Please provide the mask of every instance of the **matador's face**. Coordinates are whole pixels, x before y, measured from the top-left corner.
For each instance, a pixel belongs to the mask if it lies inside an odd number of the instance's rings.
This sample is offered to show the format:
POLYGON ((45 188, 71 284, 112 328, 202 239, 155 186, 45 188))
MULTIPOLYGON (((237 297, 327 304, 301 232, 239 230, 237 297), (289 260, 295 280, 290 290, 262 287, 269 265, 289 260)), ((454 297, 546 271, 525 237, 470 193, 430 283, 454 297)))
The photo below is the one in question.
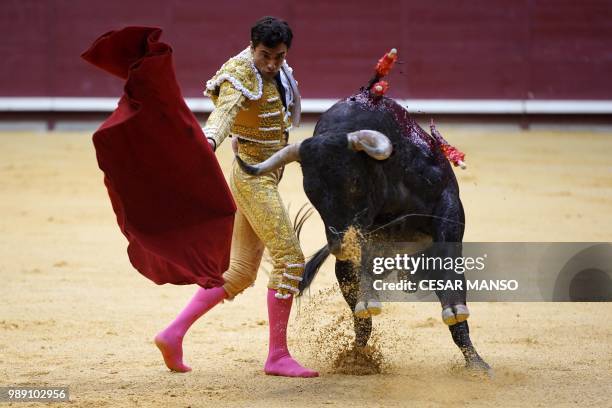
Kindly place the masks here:
POLYGON ((251 46, 254 63, 256 67, 264 78, 269 79, 273 79, 279 71, 286 57, 288 50, 286 44, 282 43, 272 48, 267 47, 261 43, 255 47, 251 46))

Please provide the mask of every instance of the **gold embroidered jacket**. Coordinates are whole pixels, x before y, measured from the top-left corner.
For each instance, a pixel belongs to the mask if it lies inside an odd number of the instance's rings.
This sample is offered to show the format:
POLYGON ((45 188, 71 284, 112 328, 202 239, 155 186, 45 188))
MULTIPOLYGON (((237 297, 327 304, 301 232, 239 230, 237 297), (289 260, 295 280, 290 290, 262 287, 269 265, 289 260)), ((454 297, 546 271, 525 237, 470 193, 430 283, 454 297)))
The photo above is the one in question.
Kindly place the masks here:
POLYGON ((265 144, 281 144, 284 139, 284 133, 290 129, 295 118, 299 121, 299 94, 295 81, 292 76, 290 67, 284 62, 281 71, 281 79, 285 88, 289 110, 284 107, 275 80, 264 80, 256 68, 252 59, 250 47, 226 62, 206 85, 205 95, 209 95, 216 106, 207 121, 204 131, 207 137, 213 138, 218 146, 230 134, 246 141, 265 144))

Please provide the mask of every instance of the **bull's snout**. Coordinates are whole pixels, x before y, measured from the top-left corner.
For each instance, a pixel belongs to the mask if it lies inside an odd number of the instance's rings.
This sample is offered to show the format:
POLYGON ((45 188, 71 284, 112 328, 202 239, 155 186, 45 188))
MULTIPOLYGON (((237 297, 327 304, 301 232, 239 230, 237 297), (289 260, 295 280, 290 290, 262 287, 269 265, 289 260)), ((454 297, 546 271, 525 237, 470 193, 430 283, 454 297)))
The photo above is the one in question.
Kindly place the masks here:
POLYGON ((328 240, 328 245, 330 253, 336 257, 337 259, 342 260, 342 240, 343 239, 334 237, 335 238, 329 239, 328 240))
POLYGON ((342 261, 347 260, 347 257, 345 253, 343 243, 345 234, 340 232, 334 226, 329 226, 326 231, 326 235, 328 243, 328 247, 331 254, 337 258, 335 259, 342 261))
POLYGON ((330 253, 336 257, 340 254, 342 246, 342 235, 335 227, 331 226, 326 226, 326 236, 330 253))

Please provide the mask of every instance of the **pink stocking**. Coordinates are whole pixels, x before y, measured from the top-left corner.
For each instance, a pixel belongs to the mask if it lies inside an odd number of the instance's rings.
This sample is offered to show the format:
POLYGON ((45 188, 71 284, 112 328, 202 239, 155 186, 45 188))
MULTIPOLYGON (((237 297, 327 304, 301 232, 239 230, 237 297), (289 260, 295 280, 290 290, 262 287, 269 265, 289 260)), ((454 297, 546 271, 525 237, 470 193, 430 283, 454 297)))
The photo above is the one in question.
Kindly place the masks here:
POLYGON ((286 299, 277 299, 275 296, 276 290, 269 289, 267 297, 270 336, 269 343, 269 354, 264 369, 266 374, 271 375, 294 377, 318 377, 318 372, 303 367, 290 356, 287 346, 287 326, 292 304, 293 297, 286 299))
POLYGON ((171 370, 179 372, 187 372, 192 369, 182 362, 182 341, 187 331, 194 322, 209 310, 221 301, 227 297, 225 291, 221 286, 216 288, 208 289, 199 288, 195 295, 184 309, 170 325, 155 337, 155 343, 160 350, 164 359, 166 366, 171 370))

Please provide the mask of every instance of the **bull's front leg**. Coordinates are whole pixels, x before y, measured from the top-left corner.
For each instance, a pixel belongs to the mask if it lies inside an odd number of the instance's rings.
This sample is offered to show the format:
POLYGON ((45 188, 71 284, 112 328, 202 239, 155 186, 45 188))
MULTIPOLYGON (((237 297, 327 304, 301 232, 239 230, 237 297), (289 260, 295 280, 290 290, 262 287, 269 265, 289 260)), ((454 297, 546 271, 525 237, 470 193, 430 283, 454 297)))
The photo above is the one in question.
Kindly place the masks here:
POLYGON ((492 374, 491 368, 481 357, 477 352, 471 341, 469 334, 469 326, 467 321, 466 321, 449 326, 452 337, 455 343, 461 351, 466 361, 466 368, 471 369, 486 371, 492 374))
MULTIPOLYGON (((360 277, 358 278, 359 284, 359 291, 358 300, 354 310, 354 315, 358 318, 363 319, 378 315, 382 312, 382 304, 379 299, 377 291, 374 290, 373 285, 373 277, 370 271, 369 271, 361 265, 358 267, 353 266, 354 271, 360 277)), ((371 265, 370 261, 364 265, 371 265)))
POLYGON ((344 298, 352 311, 355 335, 355 345, 359 347, 365 347, 370 337, 372 329, 372 319, 368 316, 363 318, 357 317, 354 313, 359 298, 360 288, 360 279, 351 261, 340 261, 336 260, 335 269, 337 280, 344 298))
MULTIPOLYGON (((466 303, 466 293, 465 276, 452 270, 441 269, 432 271, 433 278, 437 280, 460 282, 459 288, 452 290, 440 290, 436 291, 442 307, 442 319, 448 326, 454 341, 461 351, 466 361, 466 367, 491 373, 491 368, 479 355, 471 342, 467 320, 470 315, 466 303)), ((455 259, 462 256, 462 244, 464 229, 464 212, 457 193, 452 190, 448 190, 443 193, 442 198, 435 213, 434 230, 433 238, 435 245, 429 254, 442 259, 451 258, 455 259)))

